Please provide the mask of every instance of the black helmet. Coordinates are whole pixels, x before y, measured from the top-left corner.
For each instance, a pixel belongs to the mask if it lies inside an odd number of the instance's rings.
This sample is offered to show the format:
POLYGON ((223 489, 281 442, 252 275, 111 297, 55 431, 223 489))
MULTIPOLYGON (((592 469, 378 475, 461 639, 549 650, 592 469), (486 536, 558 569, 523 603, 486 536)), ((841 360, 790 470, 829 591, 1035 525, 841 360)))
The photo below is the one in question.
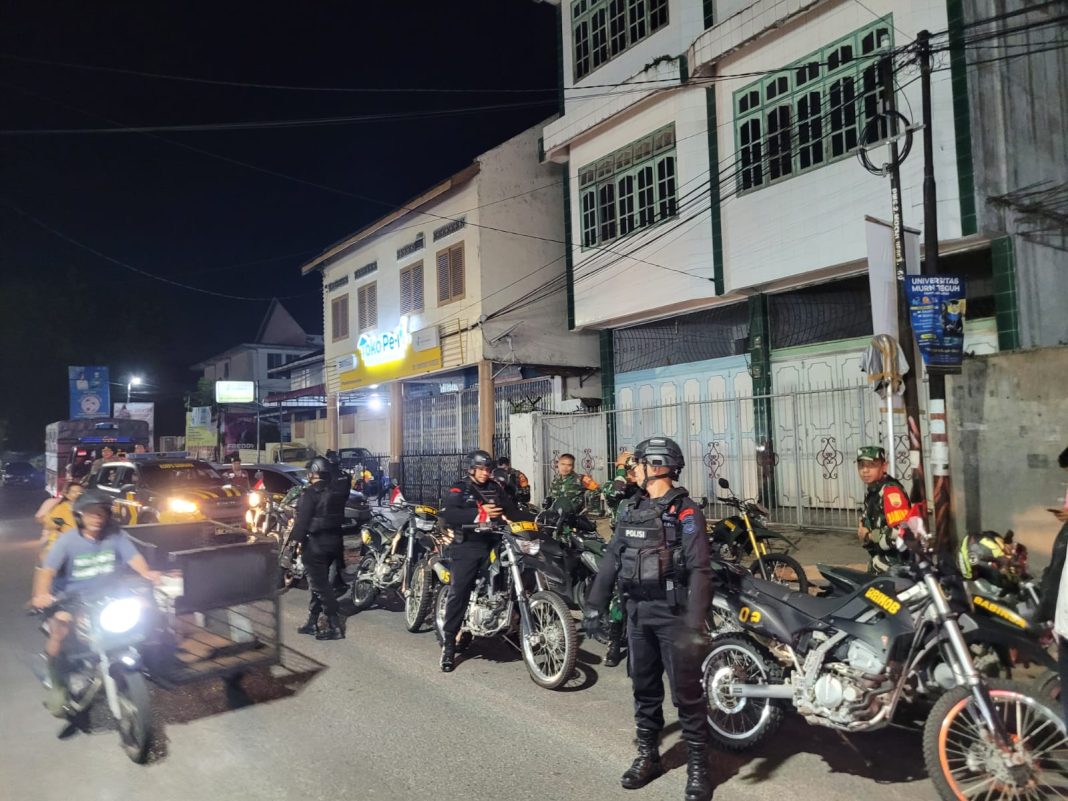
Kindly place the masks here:
POLYGON ((101 506, 105 507, 110 517, 112 506, 112 497, 108 494, 98 489, 94 488, 84 491, 75 501, 72 507, 72 512, 80 523, 82 513, 90 508, 96 506, 101 506))
POLYGON ((634 456, 637 463, 643 463, 653 466, 669 467, 676 472, 680 471, 685 465, 685 460, 681 449, 675 441, 666 437, 652 437, 641 442, 635 447, 634 456))
POLYGON ((317 456, 309 461, 306 468, 309 474, 313 473, 321 475, 332 475, 333 471, 330 463, 324 456, 317 456))
POLYGON ((479 467, 491 468, 493 464, 492 456, 485 450, 477 449, 468 453, 465 458, 466 469, 470 470, 479 467))

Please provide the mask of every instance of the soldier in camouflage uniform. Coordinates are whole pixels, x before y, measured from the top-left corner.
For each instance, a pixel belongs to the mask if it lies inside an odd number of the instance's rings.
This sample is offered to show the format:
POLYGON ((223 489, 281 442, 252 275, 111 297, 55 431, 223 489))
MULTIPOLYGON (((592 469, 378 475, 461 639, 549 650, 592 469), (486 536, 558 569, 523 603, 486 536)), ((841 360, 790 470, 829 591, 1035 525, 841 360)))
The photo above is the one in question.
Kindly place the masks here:
POLYGON ((636 462, 632 454, 628 452, 622 452, 615 462, 615 472, 613 480, 603 486, 601 493, 606 507, 610 513, 610 519, 612 530, 616 527, 619 506, 622 501, 642 491, 634 479, 634 469, 636 462))
POLYGON ((908 517, 910 504, 907 492, 901 483, 887 474, 886 454, 882 447, 866 446, 858 449, 857 462, 858 473, 867 488, 857 532, 861 544, 870 555, 869 570, 872 574, 886 572, 892 565, 901 564, 901 556, 895 545, 896 529, 908 517))
POLYGON ((552 482, 548 494, 556 501, 565 500, 575 514, 581 514, 585 508, 585 492, 598 490, 600 485, 589 476, 584 474, 580 476, 574 472, 575 458, 573 454, 562 454, 557 461, 557 473, 552 482))

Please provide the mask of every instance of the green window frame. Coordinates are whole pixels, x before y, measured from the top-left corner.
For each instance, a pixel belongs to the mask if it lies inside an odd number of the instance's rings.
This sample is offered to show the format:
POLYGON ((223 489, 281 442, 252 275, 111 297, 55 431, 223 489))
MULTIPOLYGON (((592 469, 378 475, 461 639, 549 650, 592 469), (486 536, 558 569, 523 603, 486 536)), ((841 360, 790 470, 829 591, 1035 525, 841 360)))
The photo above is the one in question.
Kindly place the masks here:
MULTIPOLYGON (((744 194, 843 159, 855 153, 865 129, 879 113, 882 84, 879 68, 882 41, 888 40, 893 47, 893 15, 888 15, 733 93, 734 126, 737 161, 737 193, 744 194)), ((879 137, 886 137, 886 121, 881 121, 879 137)))
POLYGON ((676 216, 678 212, 678 188, 675 125, 671 123, 579 169, 578 178, 581 242, 583 250, 601 245, 676 216))
POLYGON ((647 37, 667 26, 669 19, 669 0, 574 0, 571 4, 571 21, 574 81, 580 80, 647 37))

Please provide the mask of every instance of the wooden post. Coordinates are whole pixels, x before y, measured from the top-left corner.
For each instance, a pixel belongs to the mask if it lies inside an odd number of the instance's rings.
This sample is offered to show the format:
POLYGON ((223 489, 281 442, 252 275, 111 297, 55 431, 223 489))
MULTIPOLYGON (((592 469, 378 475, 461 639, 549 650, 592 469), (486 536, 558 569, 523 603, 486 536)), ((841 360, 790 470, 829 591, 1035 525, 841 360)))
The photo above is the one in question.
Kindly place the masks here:
POLYGON ((337 393, 330 392, 327 396, 327 408, 328 434, 329 449, 338 450, 339 446, 339 397, 337 393))
POLYGON ((404 419, 403 396, 403 384, 399 379, 390 384, 390 409, 389 413, 390 425, 390 454, 389 475, 397 482, 401 482, 400 466, 404 445, 404 419))
POLYGON ((493 454, 495 427, 495 399, 493 379, 493 362, 481 359, 478 366, 479 396, 479 433, 478 440, 480 448, 493 454))

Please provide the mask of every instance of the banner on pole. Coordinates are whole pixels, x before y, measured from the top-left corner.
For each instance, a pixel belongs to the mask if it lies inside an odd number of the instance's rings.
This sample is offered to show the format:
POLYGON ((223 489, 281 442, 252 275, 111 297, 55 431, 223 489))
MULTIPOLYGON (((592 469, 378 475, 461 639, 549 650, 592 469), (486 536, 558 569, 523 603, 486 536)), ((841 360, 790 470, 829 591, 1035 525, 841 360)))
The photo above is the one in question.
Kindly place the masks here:
POLYGON ((149 450, 153 450, 155 441, 154 434, 154 402, 132 402, 128 403, 113 403, 113 417, 120 419, 134 419, 147 421, 149 428, 149 450))
POLYGON ((70 402, 70 419, 107 418, 110 408, 110 395, 109 368, 104 366, 69 366, 68 371, 70 402))
POLYGON ((939 370, 943 372, 959 372, 963 356, 964 322, 966 307, 964 279, 958 276, 939 275, 935 276, 911 276, 906 276, 906 288, 911 322, 916 340, 925 365, 931 370, 939 370))

